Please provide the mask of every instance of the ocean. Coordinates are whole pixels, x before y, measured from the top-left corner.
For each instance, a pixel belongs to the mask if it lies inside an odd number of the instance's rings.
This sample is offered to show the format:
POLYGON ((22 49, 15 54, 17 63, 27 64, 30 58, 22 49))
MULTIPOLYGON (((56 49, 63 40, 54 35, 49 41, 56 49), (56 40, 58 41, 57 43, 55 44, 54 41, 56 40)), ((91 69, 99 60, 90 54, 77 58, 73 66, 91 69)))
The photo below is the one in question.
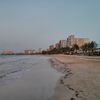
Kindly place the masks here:
POLYGON ((57 71, 57 70, 53 68, 51 63, 49 61, 50 58, 49 57, 39 56, 34 56, 29 55, 25 56, 26 55, 20 56, 19 54, 18 56, 12 55, 14 56, 8 55, 9 56, 0 55, 0 100, 47 100, 53 95, 55 91, 56 85, 58 81, 62 75, 63 74, 57 71))

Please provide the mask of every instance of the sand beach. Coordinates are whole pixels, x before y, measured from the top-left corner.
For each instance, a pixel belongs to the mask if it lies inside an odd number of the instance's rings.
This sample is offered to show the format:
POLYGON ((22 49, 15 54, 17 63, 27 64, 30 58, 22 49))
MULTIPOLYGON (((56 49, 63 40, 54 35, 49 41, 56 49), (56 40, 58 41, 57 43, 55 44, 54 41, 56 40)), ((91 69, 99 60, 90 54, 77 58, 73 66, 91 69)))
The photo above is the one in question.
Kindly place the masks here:
POLYGON ((59 54, 61 55, 53 55, 49 56, 53 59, 51 59, 51 62, 57 70, 62 72, 66 74, 62 77, 61 78, 58 82, 55 90, 55 95, 50 99, 53 100, 100 100, 100 57, 95 57, 81 56, 69 55, 65 55, 59 54))

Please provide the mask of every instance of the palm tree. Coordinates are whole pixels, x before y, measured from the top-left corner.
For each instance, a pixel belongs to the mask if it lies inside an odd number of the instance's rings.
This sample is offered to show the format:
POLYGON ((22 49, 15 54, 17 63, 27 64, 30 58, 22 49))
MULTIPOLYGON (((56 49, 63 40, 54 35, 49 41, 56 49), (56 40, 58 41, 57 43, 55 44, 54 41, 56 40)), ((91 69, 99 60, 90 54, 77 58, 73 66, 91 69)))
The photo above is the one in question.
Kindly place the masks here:
POLYGON ((95 49, 97 47, 97 43, 94 41, 92 41, 89 46, 91 49, 95 49))
POLYGON ((64 53, 69 54, 70 52, 70 47, 66 46, 64 49, 64 53))
POLYGON ((81 48, 83 51, 83 53, 87 53, 88 49, 89 45, 88 47, 89 43, 85 43, 85 44, 81 46, 81 48))
POLYGON ((77 50, 79 50, 79 46, 76 44, 74 44, 72 48, 73 48, 73 49, 77 54, 77 50))
MULTIPOLYGON (((89 43, 85 43, 81 48, 83 51, 83 52, 87 54, 87 51, 91 52, 93 56, 94 49, 97 47, 97 43, 94 41, 93 41, 89 43)), ((89 55, 91 55, 90 53, 89 55)))
POLYGON ((89 43, 88 46, 89 50, 92 54, 92 56, 95 48, 96 50, 97 45, 98 44, 94 41, 93 41, 89 43))

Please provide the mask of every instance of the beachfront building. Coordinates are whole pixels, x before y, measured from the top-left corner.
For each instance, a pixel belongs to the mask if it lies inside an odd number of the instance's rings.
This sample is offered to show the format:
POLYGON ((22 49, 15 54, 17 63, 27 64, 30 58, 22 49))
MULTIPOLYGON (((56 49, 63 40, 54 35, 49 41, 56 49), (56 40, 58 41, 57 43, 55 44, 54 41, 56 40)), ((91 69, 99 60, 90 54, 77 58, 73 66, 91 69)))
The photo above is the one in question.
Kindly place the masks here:
POLYGON ((72 47, 73 45, 74 43, 75 45, 75 36, 74 35, 70 35, 67 39, 67 45, 68 47, 72 47))
POLYGON ((29 50, 24 50, 24 54, 28 55, 29 54, 34 54, 35 52, 35 50, 27 49, 29 50))
POLYGON ((89 43, 91 41, 87 38, 77 38, 73 35, 70 35, 67 39, 67 46, 71 47, 75 44, 76 44, 80 47, 86 43, 89 43))
POLYGON ((60 40, 59 43, 59 47, 62 48, 66 47, 67 45, 67 40, 60 40))
POLYGON ((10 50, 5 50, 1 52, 1 54, 6 55, 10 55, 14 54, 14 52, 10 50))
POLYGON ((56 47, 54 45, 50 45, 49 48, 49 50, 52 50, 56 47))
POLYGON ((75 44, 76 44, 80 47, 86 43, 89 43, 91 41, 87 38, 75 38, 75 44))
POLYGON ((42 48, 39 48, 39 53, 42 53, 42 48))
POLYGON ((59 43, 56 43, 55 46, 56 49, 59 49, 60 47, 59 43))
POLYGON ((61 40, 57 43, 55 45, 51 45, 49 46, 49 50, 53 50, 55 47, 56 49, 68 47, 72 48, 74 44, 76 44, 80 47, 86 43, 89 43, 91 41, 87 38, 82 38, 73 36, 75 35, 72 35, 68 36, 69 37, 65 40, 61 40))

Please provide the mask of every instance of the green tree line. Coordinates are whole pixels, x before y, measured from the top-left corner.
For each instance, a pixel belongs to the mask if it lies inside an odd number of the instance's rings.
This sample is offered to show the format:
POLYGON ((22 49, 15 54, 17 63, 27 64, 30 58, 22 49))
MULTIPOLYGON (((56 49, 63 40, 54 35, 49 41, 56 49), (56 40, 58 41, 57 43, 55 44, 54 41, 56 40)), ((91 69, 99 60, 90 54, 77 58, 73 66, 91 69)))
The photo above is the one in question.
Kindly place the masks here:
MULTIPOLYGON (((94 41, 90 41, 92 42, 86 43, 80 47, 76 44, 75 44, 71 47, 65 46, 67 47, 61 48, 57 48, 59 49, 55 48, 51 50, 46 51, 42 51, 42 54, 72 54, 70 55, 75 54, 79 54, 90 55, 94 55, 95 50, 97 47, 97 43, 94 41)), ((100 51, 99 54, 100 56, 100 51)))

